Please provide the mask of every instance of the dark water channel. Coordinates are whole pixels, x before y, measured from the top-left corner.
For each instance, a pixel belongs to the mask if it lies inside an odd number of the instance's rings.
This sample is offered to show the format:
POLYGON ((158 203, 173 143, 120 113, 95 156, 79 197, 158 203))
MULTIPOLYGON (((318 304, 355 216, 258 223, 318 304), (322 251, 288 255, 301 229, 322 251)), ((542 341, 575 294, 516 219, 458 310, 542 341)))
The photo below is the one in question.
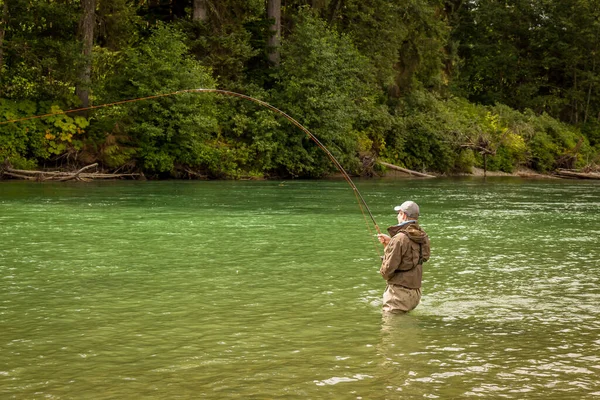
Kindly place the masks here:
POLYGON ((279 398, 350 399, 468 398, 561 399, 600 398, 600 185, 590 182, 493 179, 386 180, 356 182, 382 228, 394 222, 393 206, 408 198, 421 204, 423 225, 432 239, 432 260, 426 265, 422 304, 411 315, 382 319, 380 296, 385 284, 378 274, 379 253, 350 189, 344 181, 236 182, 137 182, 38 184, 8 181, 0 184, 0 399, 57 398, 256 399, 279 398))

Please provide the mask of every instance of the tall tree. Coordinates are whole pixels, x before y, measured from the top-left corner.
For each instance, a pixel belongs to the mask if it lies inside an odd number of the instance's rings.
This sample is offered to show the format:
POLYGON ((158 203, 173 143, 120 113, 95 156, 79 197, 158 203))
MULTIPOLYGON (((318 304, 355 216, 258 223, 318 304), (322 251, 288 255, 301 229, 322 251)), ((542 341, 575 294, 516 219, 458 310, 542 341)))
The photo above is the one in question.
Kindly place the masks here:
POLYGON ((83 57, 83 61, 79 75, 79 81, 76 88, 76 94, 81 103, 82 107, 88 107, 91 81, 92 61, 92 54, 94 38, 96 0, 81 0, 82 12, 79 28, 79 35, 83 45, 82 53, 83 57))
POLYGON ((6 29, 8 14, 8 7, 7 0, 0 0, 0 58, 0 72, 1 74, 4 64, 4 40, 6 29))
POLYGON ((80 56, 81 48, 75 39, 75 34, 80 14, 79 0, 44 1, 16 0, 5 0, 0 6, 7 5, 8 11, 3 21, 4 35, 2 46, 2 74, 0 78, 0 97, 4 98, 37 100, 60 99, 70 104, 73 100, 73 88, 77 79, 76 67, 80 56))
POLYGON ((445 48, 448 41, 449 27, 443 17, 440 2, 436 0, 403 1, 379 0, 364 1, 360 0, 332 0, 329 5, 329 21, 340 31, 350 35, 361 52, 371 59, 376 71, 379 84, 387 89, 390 96, 396 98, 407 94, 416 81, 428 88, 443 86, 441 75, 449 53, 445 48))
POLYGON ((94 34, 94 46, 102 48, 103 55, 106 55, 105 51, 121 51, 134 44, 138 39, 138 30, 141 18, 138 14, 139 7, 135 5, 129 0, 97 0, 96 18, 96 22, 94 34))
POLYGON ((195 21, 201 21, 203 22, 207 20, 207 0, 193 0, 193 5, 192 20, 195 21))
POLYGON ((199 17, 198 9, 191 9, 191 19, 180 19, 173 25, 186 33, 188 49, 203 65, 211 67, 215 77, 219 77, 220 86, 232 89, 242 90, 238 85, 245 81, 248 71, 267 70, 268 62, 266 54, 267 30, 268 21, 265 16, 265 0, 204 0, 192 4, 196 6, 205 7, 206 15, 203 23, 198 23, 202 19, 194 19, 199 17), (258 67, 256 61, 259 57, 261 62, 258 67), (252 67, 247 64, 253 62, 252 67))
POLYGON ((281 38, 281 0, 268 0, 267 7, 267 16, 269 20, 273 21, 271 28, 271 34, 268 40, 268 57, 270 62, 274 65, 278 66, 280 61, 280 53, 279 49, 281 38))
POLYGON ((453 32, 454 39, 460 44, 459 54, 463 61, 460 78, 456 83, 460 94, 466 96, 469 100, 485 104, 503 103, 520 110, 531 109, 538 113, 546 112, 553 116, 574 124, 584 123, 597 116, 600 111, 600 100, 596 94, 600 91, 597 69, 600 62, 600 0, 566 0, 558 2, 545 0, 507 0, 503 1, 490 1, 466 2, 458 13, 460 17, 453 32))
MULTIPOLYGON (((352 165, 358 141, 365 139, 364 126, 373 126, 377 108, 373 106, 374 92, 371 83, 371 70, 368 59, 357 50, 348 35, 339 34, 336 30, 328 28, 325 21, 308 12, 301 15, 294 23, 295 29, 282 44, 282 56, 281 67, 275 72, 276 82, 271 92, 273 104, 277 104, 292 115, 299 116, 301 123, 309 129, 327 146, 347 169, 357 169, 357 164, 352 165)), ((279 131, 272 136, 277 137, 278 147, 273 155, 275 162, 285 169, 285 174, 300 176, 319 176, 329 169, 332 165, 322 153, 301 134, 279 131)))

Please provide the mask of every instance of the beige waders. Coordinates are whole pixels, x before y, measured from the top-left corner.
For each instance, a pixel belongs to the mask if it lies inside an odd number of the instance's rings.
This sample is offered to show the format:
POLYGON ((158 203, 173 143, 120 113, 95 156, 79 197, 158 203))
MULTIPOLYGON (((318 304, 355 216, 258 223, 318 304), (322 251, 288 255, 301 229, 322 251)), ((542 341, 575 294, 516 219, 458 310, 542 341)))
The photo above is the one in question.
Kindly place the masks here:
POLYGON ((421 297, 421 289, 411 289, 398 285, 388 284, 383 295, 383 311, 393 313, 404 313, 413 310, 419 304, 421 297))

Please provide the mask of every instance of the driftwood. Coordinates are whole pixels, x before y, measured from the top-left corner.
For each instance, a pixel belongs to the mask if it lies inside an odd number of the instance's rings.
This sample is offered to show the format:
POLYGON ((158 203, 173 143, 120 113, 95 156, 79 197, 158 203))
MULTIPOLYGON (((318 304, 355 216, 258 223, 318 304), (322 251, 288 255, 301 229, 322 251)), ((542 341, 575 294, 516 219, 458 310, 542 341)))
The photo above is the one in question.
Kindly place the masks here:
POLYGON ((96 167, 99 165, 96 163, 89 165, 82 168, 73 174, 65 177, 63 178, 57 179, 60 181, 66 181, 74 179, 79 179, 79 175, 80 175, 82 171, 95 167, 96 167))
POLYGON ((378 163, 388 168, 406 173, 415 176, 429 178, 435 178, 435 176, 411 170, 404 168, 391 164, 382 161, 378 161, 378 163))
POLYGON ((588 172, 590 173, 581 172, 570 170, 563 169, 559 169, 554 173, 558 176, 562 178, 579 179, 596 179, 596 180, 600 179, 600 173, 588 172))
POLYGON ((208 179, 208 175, 201 174, 192 170, 189 168, 184 168, 184 170, 188 175, 188 177, 194 176, 198 178, 199 179, 208 179))
POLYGON ((517 172, 516 175, 522 178, 529 178, 548 179, 559 179, 558 177, 550 175, 542 174, 531 172, 517 172))
POLYGON ((33 176, 23 175, 15 173, 4 171, 2 173, 3 175, 7 175, 12 177, 21 179, 26 180, 37 180, 37 178, 33 176))
POLYGON ((19 179, 35 181, 67 181, 71 180, 86 181, 97 179, 111 179, 134 178, 140 177, 141 174, 133 173, 120 174, 110 173, 87 173, 83 172, 92 168, 97 167, 98 163, 88 165, 74 172, 47 171, 25 170, 14 169, 6 161, 3 166, 0 167, 0 177, 4 175, 19 179))

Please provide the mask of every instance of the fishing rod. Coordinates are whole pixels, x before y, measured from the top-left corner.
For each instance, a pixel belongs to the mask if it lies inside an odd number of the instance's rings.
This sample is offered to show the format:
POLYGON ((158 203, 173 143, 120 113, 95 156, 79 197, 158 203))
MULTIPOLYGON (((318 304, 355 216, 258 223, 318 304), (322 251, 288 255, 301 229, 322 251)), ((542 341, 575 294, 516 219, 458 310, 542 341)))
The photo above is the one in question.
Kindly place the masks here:
POLYGON ((250 96, 230 91, 215 89, 198 88, 196 89, 189 89, 143 97, 90 106, 63 111, 33 116, 14 119, 0 122, 0 125, 30 120, 71 113, 86 111, 140 101, 159 98, 187 93, 215 93, 245 99, 265 107, 275 112, 284 117, 301 130, 314 142, 321 148, 343 176, 352 189, 356 197, 362 213, 366 210, 377 232, 381 235, 381 231, 369 207, 358 189, 348 174, 337 159, 333 155, 320 141, 316 136, 296 120, 284 112, 268 103, 250 96))

